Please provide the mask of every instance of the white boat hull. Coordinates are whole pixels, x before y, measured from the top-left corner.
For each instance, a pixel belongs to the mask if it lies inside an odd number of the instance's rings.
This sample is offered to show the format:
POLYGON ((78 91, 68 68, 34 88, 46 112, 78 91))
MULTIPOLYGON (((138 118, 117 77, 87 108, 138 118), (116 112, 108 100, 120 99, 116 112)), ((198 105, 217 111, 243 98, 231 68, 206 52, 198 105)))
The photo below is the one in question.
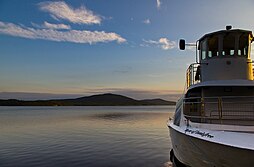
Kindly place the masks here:
POLYGON ((200 138, 192 136, 177 130, 178 129, 171 127, 175 125, 169 125, 171 139, 172 141, 172 145, 175 157, 181 162, 187 166, 196 167, 254 167, 254 150, 245 148, 240 148, 233 146, 226 145, 219 143, 213 142, 208 140, 204 140, 200 138))

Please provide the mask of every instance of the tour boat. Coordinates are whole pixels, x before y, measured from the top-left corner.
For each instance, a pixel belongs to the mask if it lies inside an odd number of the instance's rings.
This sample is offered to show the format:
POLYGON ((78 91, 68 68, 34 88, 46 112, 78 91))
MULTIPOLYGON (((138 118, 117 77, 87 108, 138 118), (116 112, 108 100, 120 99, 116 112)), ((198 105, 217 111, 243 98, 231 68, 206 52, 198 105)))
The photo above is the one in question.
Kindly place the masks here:
MULTIPOLYGON (((177 101, 174 117, 167 122, 169 128, 172 145, 172 149, 170 153, 170 159, 175 167, 181 167, 254 167, 254 92, 253 69, 252 61, 250 57, 251 48, 251 44, 254 40, 252 32, 240 29, 232 29, 232 26, 226 26, 225 30, 218 31, 206 34, 196 42, 196 63, 191 64, 187 70, 186 75, 186 90, 184 95, 177 101)), ((182 38, 179 43, 180 50, 184 50, 188 44, 182 38)))

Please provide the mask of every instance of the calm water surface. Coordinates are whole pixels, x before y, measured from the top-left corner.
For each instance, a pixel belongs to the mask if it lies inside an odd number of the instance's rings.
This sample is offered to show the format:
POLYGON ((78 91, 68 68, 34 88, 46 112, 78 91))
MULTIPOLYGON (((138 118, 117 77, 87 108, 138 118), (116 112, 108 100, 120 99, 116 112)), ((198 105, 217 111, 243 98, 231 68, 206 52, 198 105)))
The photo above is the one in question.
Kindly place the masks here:
POLYGON ((75 167, 79 166, 90 167, 145 167, 160 167, 169 160, 169 152, 171 144, 166 123, 168 117, 173 115, 174 107, 170 106, 150 106, 148 107, 0 107, 0 167, 26 167, 35 166, 54 167, 58 166, 67 167, 75 167))

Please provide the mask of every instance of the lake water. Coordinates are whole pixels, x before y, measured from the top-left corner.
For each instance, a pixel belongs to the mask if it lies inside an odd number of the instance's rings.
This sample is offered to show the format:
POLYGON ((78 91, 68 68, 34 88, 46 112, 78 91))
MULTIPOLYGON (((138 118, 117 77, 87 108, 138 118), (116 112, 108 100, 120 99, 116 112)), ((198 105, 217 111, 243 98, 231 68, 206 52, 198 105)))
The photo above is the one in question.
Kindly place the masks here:
POLYGON ((174 106, 142 106, 140 107, 0 107, 0 167, 28 167, 32 166, 57 167, 78 167, 76 166, 88 167, 163 167, 164 163, 169 161, 169 153, 171 146, 168 129, 166 122, 168 118, 173 116, 174 106))

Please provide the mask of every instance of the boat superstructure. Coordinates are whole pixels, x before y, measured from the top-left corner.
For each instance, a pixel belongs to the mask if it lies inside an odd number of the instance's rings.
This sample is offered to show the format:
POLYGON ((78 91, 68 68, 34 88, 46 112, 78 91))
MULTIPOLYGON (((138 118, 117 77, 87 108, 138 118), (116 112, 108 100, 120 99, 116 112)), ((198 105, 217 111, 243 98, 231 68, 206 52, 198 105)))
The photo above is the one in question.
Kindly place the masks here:
MULTIPOLYGON (((177 102, 175 114, 173 120, 168 122, 172 144, 171 159, 175 166, 210 167, 249 167, 254 166, 254 92, 253 69, 253 64, 250 57, 251 45, 253 38, 252 32, 239 29, 231 29, 231 26, 227 26, 226 30, 223 30, 207 34, 200 38, 196 44, 196 63, 191 64, 187 70, 186 77, 187 88, 185 93, 181 99, 177 102)), ((180 49, 185 49, 185 41, 180 39, 180 49)))

